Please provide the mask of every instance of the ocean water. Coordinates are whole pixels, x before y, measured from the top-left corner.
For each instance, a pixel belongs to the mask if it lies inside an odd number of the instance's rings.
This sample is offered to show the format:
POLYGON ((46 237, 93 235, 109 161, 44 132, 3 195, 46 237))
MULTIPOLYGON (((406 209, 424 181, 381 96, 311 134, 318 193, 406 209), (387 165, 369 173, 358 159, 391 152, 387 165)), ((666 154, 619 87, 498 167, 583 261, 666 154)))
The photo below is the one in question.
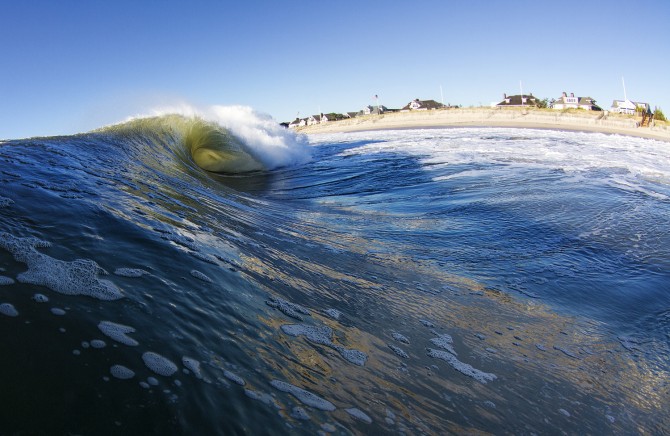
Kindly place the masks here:
POLYGON ((282 129, 272 120, 245 107, 213 108, 203 111, 164 112, 78 135, 2 141, 0 150, 0 434, 437 434, 460 433, 525 434, 664 434, 670 430, 670 146, 663 142, 604 134, 500 128, 421 129, 303 136, 282 129))

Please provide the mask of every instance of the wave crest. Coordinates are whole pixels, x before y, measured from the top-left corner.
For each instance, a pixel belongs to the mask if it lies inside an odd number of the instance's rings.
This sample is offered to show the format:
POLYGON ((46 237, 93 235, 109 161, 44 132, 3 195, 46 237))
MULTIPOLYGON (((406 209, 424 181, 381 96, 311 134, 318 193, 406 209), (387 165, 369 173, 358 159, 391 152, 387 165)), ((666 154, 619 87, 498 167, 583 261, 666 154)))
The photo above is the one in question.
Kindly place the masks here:
POLYGON ((125 123, 103 129, 117 131, 121 130, 143 135, 151 135, 151 141, 160 141, 172 148, 177 147, 177 152, 186 151, 194 164, 207 171, 225 173, 241 173, 253 171, 268 170, 305 163, 311 159, 311 151, 306 138, 284 128, 268 115, 262 114, 244 106, 214 106, 202 110, 187 106, 156 109, 149 115, 130 118, 125 123))

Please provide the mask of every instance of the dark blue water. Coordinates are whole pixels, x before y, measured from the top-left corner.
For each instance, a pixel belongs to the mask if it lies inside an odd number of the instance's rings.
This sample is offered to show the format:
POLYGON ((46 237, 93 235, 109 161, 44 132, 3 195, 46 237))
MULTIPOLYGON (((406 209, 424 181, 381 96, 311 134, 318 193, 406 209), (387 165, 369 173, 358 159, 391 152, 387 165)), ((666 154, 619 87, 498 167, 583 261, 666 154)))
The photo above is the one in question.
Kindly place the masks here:
POLYGON ((459 433, 464 432, 609 434, 667 432, 670 312, 670 153, 665 143, 597 134, 505 129, 465 129, 374 132, 311 137, 311 161, 248 174, 218 174, 202 171, 190 158, 179 133, 142 127, 66 137, 10 141, 0 144, 0 323, 4 355, 0 362, 0 434, 286 434, 459 433))

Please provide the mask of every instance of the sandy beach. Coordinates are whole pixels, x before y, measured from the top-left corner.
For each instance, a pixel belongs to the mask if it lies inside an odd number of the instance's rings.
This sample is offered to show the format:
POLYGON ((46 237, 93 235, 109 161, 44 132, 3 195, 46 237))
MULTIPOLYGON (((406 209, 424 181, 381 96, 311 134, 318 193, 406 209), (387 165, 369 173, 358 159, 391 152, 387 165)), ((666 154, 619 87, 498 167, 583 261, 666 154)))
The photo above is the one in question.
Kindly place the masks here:
POLYGON ((659 140, 670 142, 670 128, 663 124, 650 127, 637 127, 638 119, 600 112, 567 112, 547 110, 511 108, 507 109, 479 108, 460 108, 454 109, 387 113, 382 115, 371 115, 301 127, 296 131, 311 134, 392 129, 449 127, 510 127, 584 131, 626 135, 659 140))

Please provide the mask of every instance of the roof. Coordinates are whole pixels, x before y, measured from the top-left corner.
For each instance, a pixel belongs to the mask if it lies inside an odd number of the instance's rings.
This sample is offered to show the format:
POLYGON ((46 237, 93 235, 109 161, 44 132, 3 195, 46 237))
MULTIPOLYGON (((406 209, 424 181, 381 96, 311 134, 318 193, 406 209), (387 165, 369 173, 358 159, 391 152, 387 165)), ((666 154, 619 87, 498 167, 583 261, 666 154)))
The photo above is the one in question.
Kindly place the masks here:
POLYGON ((436 109, 445 107, 443 104, 438 102, 434 100, 423 100, 415 99, 402 108, 402 110, 409 110, 411 105, 415 102, 419 104, 419 108, 422 109, 436 109))
POLYGON ((523 104, 525 106, 533 106, 537 105, 537 98, 531 94, 528 95, 524 94, 522 95, 518 95, 506 96, 504 100, 503 100, 495 106, 522 106, 522 97, 526 100, 523 104))

